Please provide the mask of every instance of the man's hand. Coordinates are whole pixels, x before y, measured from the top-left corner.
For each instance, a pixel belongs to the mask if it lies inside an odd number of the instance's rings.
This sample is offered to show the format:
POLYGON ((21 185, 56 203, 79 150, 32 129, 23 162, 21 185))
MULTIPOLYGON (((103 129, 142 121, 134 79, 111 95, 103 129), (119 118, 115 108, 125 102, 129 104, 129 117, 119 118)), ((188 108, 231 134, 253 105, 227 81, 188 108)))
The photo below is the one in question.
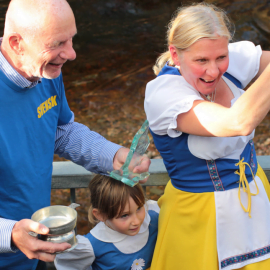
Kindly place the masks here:
MULTIPOLYGON (((121 147, 116 153, 114 157, 113 164, 114 171, 115 170, 117 170, 121 168, 125 162, 128 154, 130 150, 127 148, 121 147)), ((151 163, 150 159, 145 155, 141 157, 141 159, 139 165, 135 166, 133 170, 134 173, 140 173, 147 172, 149 171, 149 167, 151 163)), ((140 181, 141 184, 146 182, 148 178, 144 178, 146 179, 140 181)))
POLYGON ((55 252, 63 251, 71 247, 71 245, 67 243, 63 243, 59 244, 43 241, 28 234, 32 232, 45 235, 48 234, 49 230, 47 227, 37 222, 35 222, 29 219, 24 219, 19 221, 14 225, 11 236, 13 244, 19 249, 30 259, 38 259, 47 262, 52 262, 55 257, 55 252))

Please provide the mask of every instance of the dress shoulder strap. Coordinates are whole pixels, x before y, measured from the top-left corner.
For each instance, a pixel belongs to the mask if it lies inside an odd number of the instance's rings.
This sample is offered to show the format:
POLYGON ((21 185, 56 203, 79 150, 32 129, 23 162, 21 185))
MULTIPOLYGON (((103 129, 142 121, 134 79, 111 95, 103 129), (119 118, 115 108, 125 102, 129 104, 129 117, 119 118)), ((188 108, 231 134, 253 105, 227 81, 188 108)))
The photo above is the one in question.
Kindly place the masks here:
POLYGON ((222 75, 224 76, 237 86, 238 88, 243 89, 243 87, 240 81, 230 74, 226 72, 222 75))

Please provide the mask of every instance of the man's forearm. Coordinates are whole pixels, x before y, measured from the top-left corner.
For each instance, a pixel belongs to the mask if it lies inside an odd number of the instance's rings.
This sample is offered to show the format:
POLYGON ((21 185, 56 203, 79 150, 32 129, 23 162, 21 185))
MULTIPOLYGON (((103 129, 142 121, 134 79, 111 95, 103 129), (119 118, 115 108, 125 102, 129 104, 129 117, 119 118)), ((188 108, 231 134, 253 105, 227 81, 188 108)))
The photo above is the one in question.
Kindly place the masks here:
POLYGON ((116 153, 122 146, 113 143, 107 140, 102 136, 96 132, 92 131, 84 125, 72 121, 66 125, 60 126, 57 128, 55 144, 55 153, 62 157, 70 160, 77 164, 81 165, 90 171, 97 173, 106 173, 113 170, 112 163, 113 165, 113 159, 116 153))

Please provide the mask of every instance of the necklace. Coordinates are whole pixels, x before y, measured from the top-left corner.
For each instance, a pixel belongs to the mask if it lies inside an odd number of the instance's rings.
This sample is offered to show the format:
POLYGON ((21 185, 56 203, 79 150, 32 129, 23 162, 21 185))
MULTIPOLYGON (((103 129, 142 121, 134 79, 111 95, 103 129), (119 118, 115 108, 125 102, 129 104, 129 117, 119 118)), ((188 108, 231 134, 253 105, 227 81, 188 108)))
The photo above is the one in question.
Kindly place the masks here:
POLYGON ((210 97, 210 94, 206 95, 205 95, 201 93, 207 100, 211 102, 215 102, 216 92, 216 87, 214 91, 211 95, 210 97))

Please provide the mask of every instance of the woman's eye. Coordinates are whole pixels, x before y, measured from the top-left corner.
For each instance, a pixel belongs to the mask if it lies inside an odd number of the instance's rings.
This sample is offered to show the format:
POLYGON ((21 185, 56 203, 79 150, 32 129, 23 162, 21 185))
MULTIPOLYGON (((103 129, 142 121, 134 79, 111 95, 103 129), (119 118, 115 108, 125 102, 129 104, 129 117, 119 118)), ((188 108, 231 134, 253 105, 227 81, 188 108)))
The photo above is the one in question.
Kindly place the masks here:
POLYGON ((197 59, 198 62, 202 63, 206 62, 206 59, 197 59))

